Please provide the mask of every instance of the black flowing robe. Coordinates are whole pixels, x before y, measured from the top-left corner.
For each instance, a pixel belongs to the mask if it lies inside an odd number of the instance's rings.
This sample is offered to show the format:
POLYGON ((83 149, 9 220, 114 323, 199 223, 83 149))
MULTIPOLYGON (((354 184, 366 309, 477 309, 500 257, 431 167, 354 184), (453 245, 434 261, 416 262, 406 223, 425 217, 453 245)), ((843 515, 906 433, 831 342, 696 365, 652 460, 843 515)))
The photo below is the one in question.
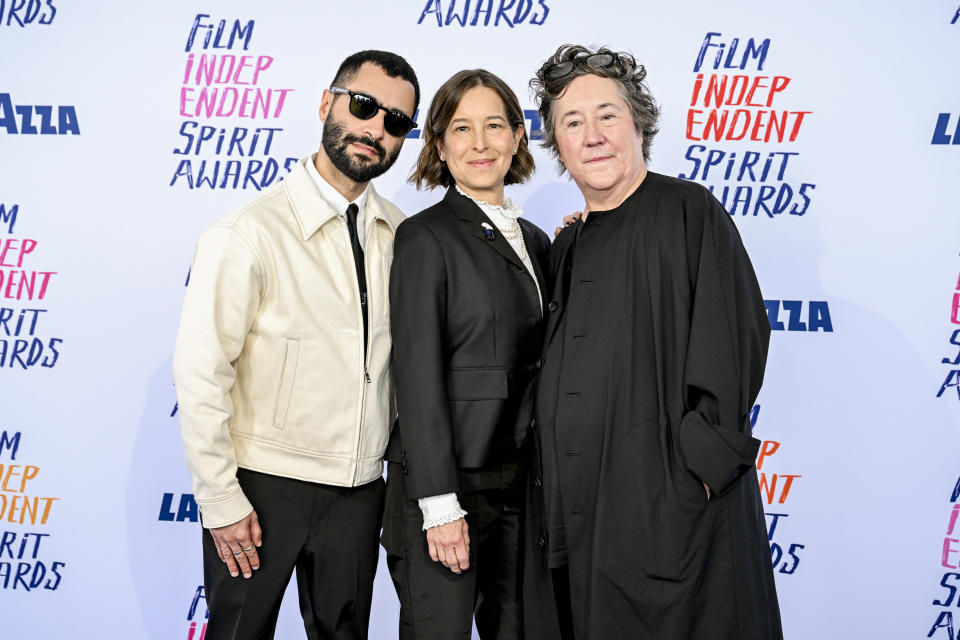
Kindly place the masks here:
POLYGON ((614 210, 595 213, 559 233, 549 255, 552 281, 546 337, 532 438, 525 529, 525 611, 527 640, 559 638, 550 568, 565 561, 569 567, 573 621, 578 640, 782 639, 781 624, 755 464, 759 442, 751 436, 748 416, 762 383, 770 329, 759 286, 735 226, 721 204, 702 186, 649 172, 637 190, 614 210), (712 489, 709 501, 703 483, 712 489))

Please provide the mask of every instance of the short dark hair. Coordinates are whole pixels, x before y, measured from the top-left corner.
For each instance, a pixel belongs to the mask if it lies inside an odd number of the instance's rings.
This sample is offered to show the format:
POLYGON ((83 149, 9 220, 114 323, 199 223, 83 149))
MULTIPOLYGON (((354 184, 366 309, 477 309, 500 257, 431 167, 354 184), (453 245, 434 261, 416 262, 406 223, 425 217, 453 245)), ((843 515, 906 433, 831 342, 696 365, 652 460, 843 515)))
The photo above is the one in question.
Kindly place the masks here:
POLYGON ((415 96, 414 113, 419 106, 420 92, 418 80, 412 68, 404 58, 394 53, 377 50, 364 50, 351 55, 342 62, 330 86, 342 86, 351 81, 364 63, 371 63, 382 69, 389 77, 402 79, 411 83, 415 90, 415 96))
MULTIPOLYGON (((590 74, 613 80, 618 86, 619 93, 629 106, 636 130, 643 137, 642 150, 645 161, 650 159, 649 149, 654 137, 658 132, 657 124, 659 110, 649 89, 643 81, 646 76, 646 69, 628 52, 615 52, 603 46, 595 50, 579 45, 564 44, 560 46, 552 56, 543 63, 530 83, 539 104, 538 109, 543 128, 543 147, 549 150, 555 158, 560 158, 555 136, 553 106, 572 81, 579 77, 590 74), (615 62, 602 66, 587 64, 586 59, 595 54, 609 54, 615 62), (557 65, 565 62, 572 62, 572 69, 559 77, 551 77, 549 72, 557 65)), ((561 161, 561 173, 565 170, 561 161)))
MULTIPOLYGON (((424 144, 409 180, 419 189, 423 187, 432 188, 439 186, 451 187, 455 181, 447 166, 439 157, 438 143, 444 139, 444 135, 464 95, 468 90, 478 87, 491 88, 502 100, 508 121, 514 132, 524 123, 524 115, 517 96, 503 80, 483 68, 457 72, 441 86, 433 97, 423 128, 424 144)), ((525 182, 532 174, 536 166, 528 148, 528 133, 525 128, 523 135, 504 180, 505 185, 525 182)))

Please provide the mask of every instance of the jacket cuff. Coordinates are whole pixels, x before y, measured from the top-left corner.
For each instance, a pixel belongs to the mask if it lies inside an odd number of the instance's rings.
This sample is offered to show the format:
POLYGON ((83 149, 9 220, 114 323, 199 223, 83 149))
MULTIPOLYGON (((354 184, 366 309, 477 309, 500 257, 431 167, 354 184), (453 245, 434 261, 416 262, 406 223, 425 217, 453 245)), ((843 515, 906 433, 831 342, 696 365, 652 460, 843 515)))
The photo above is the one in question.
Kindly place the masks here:
POLYGON ((253 507, 243 492, 238 486, 235 491, 223 497, 212 499, 203 499, 197 498, 196 501, 200 510, 202 523, 205 528, 210 529, 226 526, 240 521, 253 511, 253 507))
POLYGON ((747 433, 744 433, 709 424, 699 412, 693 411, 686 414, 681 422, 679 440, 681 454, 689 470, 708 486, 712 494, 723 495, 753 466, 761 443, 747 433))

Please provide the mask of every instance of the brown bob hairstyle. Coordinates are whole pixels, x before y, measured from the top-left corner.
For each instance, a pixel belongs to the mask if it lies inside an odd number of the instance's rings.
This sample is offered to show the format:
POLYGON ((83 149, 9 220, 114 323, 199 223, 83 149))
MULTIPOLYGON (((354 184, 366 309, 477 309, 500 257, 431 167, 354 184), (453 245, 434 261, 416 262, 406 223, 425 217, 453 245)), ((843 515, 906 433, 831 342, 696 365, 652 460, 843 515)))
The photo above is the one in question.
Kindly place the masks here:
MULTIPOLYGON (((447 166, 439 157, 439 145, 465 93, 474 87, 488 87, 498 94, 504 105, 507 119, 514 131, 524 124, 524 116, 517 97, 505 82, 485 69, 462 70, 455 74, 440 87, 432 99, 424 127, 424 145, 415 167, 408 180, 415 185, 418 190, 424 187, 431 189, 439 186, 452 187, 455 181, 447 166)), ((535 170, 534 160, 528 149, 528 134, 525 130, 504 180, 505 185, 525 182, 535 170)))

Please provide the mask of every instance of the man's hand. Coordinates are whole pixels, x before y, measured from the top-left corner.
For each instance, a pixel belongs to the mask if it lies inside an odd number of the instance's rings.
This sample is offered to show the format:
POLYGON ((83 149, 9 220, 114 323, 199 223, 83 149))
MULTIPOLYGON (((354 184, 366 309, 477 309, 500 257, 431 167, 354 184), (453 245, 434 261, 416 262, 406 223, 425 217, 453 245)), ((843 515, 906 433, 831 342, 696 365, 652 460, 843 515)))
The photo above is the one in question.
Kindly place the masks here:
POLYGON ((555 230, 555 238, 563 228, 569 226, 577 221, 582 215, 582 211, 576 211, 569 215, 568 215, 563 218, 563 226, 558 226, 555 230))
POLYGON ((251 578, 253 570, 259 569, 260 563, 256 548, 262 546, 262 533, 256 513, 252 511, 247 517, 233 524, 222 527, 210 529, 210 533, 217 547, 218 553, 222 561, 227 564, 231 576, 237 577, 241 570, 245 578, 251 578))
POLYGON ((469 568, 469 543, 468 527, 464 517, 455 521, 427 529, 426 534, 430 556, 433 561, 441 563, 453 572, 458 574, 469 568))

